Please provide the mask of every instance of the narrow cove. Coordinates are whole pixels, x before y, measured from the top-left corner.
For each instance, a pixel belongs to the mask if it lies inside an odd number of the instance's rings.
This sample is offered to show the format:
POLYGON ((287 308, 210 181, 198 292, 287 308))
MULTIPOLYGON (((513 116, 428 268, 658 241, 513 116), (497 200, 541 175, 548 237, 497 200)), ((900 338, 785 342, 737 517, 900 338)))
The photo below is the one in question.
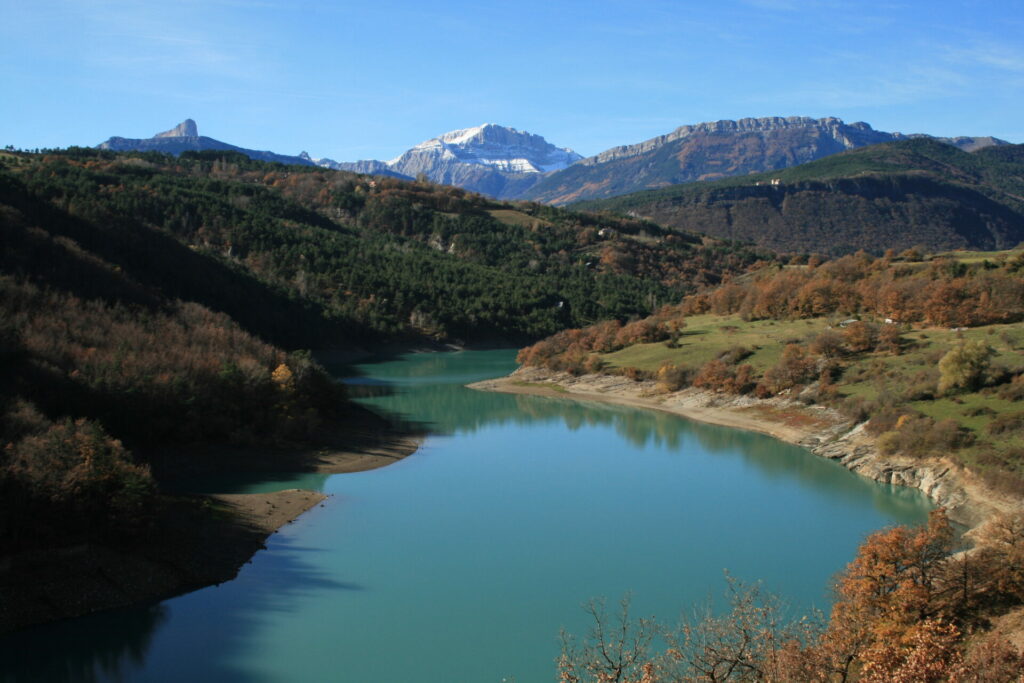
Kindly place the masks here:
MULTIPOLYGON (((512 351, 477 351, 446 354, 412 354, 382 363, 362 365, 353 383, 367 405, 431 427, 432 433, 418 453, 386 468, 356 474, 316 475, 237 484, 236 492, 302 487, 320 489, 334 497, 274 535, 236 580, 145 608, 107 613, 23 632, 0 641, 6 676, 12 680, 447 681, 552 681, 560 627, 582 634, 590 627, 579 604, 604 595, 612 602, 632 591, 634 613, 668 619, 724 591, 723 569, 745 582, 758 580, 792 604, 793 615, 828 606, 828 579, 851 559, 863 536, 886 525, 921 523, 930 507, 921 492, 874 483, 799 448, 764 436, 690 421, 655 411, 553 398, 484 393, 463 388, 468 383, 505 374, 514 368, 512 351)), ((223 482, 196 483, 197 488, 225 491, 223 482)))

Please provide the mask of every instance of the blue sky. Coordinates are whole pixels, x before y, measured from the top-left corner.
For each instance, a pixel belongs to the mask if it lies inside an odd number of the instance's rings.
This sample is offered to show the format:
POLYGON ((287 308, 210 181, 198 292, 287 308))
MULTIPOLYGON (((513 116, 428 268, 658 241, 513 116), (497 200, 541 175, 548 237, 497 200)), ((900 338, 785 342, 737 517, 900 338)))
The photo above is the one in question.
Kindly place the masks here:
POLYGON ((700 121, 774 115, 838 116, 848 121, 864 120, 881 130, 952 135, 990 135, 1024 143, 1024 3, 1019 0, 899 2, 841 2, 837 0, 591 1, 443 2, 391 0, 312 2, 301 0, 177 0, 171 2, 112 0, 0 0, 0 16, 6 29, 0 44, 0 144, 27 148, 95 144, 112 135, 146 138, 191 116, 203 134, 245 147, 342 159, 390 158, 419 142, 449 130, 493 122, 539 134, 588 156, 618 144, 637 142, 700 121))

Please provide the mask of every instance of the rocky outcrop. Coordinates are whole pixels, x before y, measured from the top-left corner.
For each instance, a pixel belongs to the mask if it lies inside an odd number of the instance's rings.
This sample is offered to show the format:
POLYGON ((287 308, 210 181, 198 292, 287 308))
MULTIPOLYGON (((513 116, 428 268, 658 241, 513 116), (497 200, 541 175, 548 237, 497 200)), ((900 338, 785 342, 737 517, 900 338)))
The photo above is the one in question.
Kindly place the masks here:
MULTIPOLYGON (((615 147, 585 159, 571 149, 557 147, 538 135, 491 123, 448 132, 420 143, 394 159, 342 162, 303 154, 292 156, 243 148, 199 135, 196 121, 187 119, 172 129, 145 139, 112 137, 97 147, 119 151, 158 151, 171 154, 209 149, 241 152, 254 159, 290 164, 315 165, 330 169, 410 179, 422 176, 436 183, 456 186, 502 199, 528 199, 555 204, 615 196, 649 188, 789 167, 853 148, 916 136, 877 131, 865 122, 847 124, 838 118, 768 117, 718 121, 681 126, 670 133, 635 144, 615 147)), ((938 138, 969 151, 1005 142, 991 137, 938 138)))
POLYGON ((832 142, 837 151, 904 138, 901 133, 887 133, 874 130, 869 124, 862 122, 847 124, 835 117, 818 119, 795 117, 784 117, 744 118, 736 121, 726 120, 681 126, 670 133, 633 145, 615 147, 581 161, 581 165, 590 166, 648 153, 667 144, 688 138, 710 135, 740 135, 753 133, 764 136, 784 131, 815 131, 824 139, 832 142))
POLYGON ((96 146, 100 149, 106 149, 116 151, 154 151, 177 156, 186 151, 218 150, 241 153, 255 160, 288 164, 313 165, 312 161, 298 156, 283 155, 268 151, 261 151, 238 147, 209 137, 199 136, 196 121, 187 119, 174 128, 145 139, 135 139, 119 137, 112 137, 96 146))
POLYGON ((522 195, 542 174, 563 169, 582 158, 570 149, 556 147, 541 136, 494 124, 485 124, 476 127, 452 131, 420 143, 391 161, 366 160, 354 162, 338 162, 328 159, 313 159, 314 163, 328 168, 364 173, 383 174, 406 178, 425 177, 432 182, 454 186, 500 198, 522 195))
POLYGON ((173 129, 154 135, 153 138, 194 137, 198 137, 198 130, 196 122, 191 119, 187 119, 173 129))
POLYGON ((405 180, 413 180, 413 178, 392 170, 385 162, 374 160, 366 160, 354 162, 338 162, 328 158, 313 158, 305 152, 301 152, 299 157, 320 167, 369 175, 379 175, 393 177, 405 180))
MULTIPOLYGON (((549 174, 532 186, 522 198, 559 205, 584 200, 611 197, 654 188, 783 169, 856 148, 921 136, 877 131, 865 122, 846 123, 835 116, 818 119, 806 117, 765 117, 710 122, 682 126, 671 132, 636 144, 615 147, 580 161, 565 170, 549 174)), ((971 150, 994 144, 1009 144, 994 138, 963 138, 939 138, 943 142, 971 150)))
POLYGON ((852 471, 882 483, 917 488, 926 494, 936 505, 944 507, 952 520, 973 528, 999 508, 990 501, 971 496, 968 492, 973 487, 967 480, 967 473, 952 463, 944 460, 926 460, 896 456, 883 456, 878 450, 872 437, 864 431, 864 423, 838 434, 812 434, 796 442, 819 456, 835 460, 852 471))
POLYGON ((581 159, 580 155, 567 148, 559 148, 548 142, 541 136, 491 123, 475 127, 449 132, 421 143, 387 163, 395 171, 414 176, 422 172, 430 176, 438 166, 447 166, 451 164, 465 164, 488 167, 505 173, 518 174, 534 174, 560 170, 581 159))

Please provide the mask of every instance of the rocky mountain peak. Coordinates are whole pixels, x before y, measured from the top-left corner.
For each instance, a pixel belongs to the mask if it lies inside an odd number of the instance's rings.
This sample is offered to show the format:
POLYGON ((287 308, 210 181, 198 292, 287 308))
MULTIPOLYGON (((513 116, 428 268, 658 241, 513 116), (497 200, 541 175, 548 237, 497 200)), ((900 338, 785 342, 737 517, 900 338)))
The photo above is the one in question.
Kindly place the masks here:
POLYGON ((583 157, 567 148, 559 148, 548 142, 541 136, 492 123, 486 123, 479 126, 451 131, 420 143, 397 158, 386 163, 393 169, 408 176, 426 172, 429 176, 440 165, 455 163, 483 166, 510 173, 541 173, 564 168, 583 157))
POLYGON ((198 137, 198 130, 196 122, 191 119, 187 119, 168 131, 155 134, 153 138, 195 137, 198 137))
POLYGON ((903 138, 899 133, 894 134, 877 132, 869 124, 862 122, 847 124, 838 117, 826 117, 819 119, 801 116, 744 118, 737 120, 724 120, 680 126, 670 133, 635 144, 615 147, 581 161, 585 165, 593 165, 644 154, 670 143, 700 136, 729 134, 742 135, 775 135, 793 131, 816 131, 845 149, 903 138))

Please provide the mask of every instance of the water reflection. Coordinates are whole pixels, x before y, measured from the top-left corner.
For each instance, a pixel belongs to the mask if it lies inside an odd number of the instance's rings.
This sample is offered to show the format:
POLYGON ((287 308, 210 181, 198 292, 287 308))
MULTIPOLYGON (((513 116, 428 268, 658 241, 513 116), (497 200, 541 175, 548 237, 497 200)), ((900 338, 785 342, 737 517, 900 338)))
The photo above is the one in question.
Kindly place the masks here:
POLYGON ((262 680, 258 675, 238 665, 254 647, 249 639, 255 625, 270 615, 292 612, 301 597, 340 591, 362 591, 363 587, 328 573, 306 557, 324 550, 300 545, 286 536, 274 535, 262 557, 258 578, 246 566, 235 581, 201 590, 161 604, 105 612, 25 630, 0 639, 0 680, 4 683, 98 683, 102 681, 164 681, 211 680, 242 683, 262 680), (160 627, 172 619, 189 624, 187 629, 166 629, 160 632, 160 627))
MULTIPOLYGON (((466 390, 464 384, 505 374, 514 368, 511 351, 407 356, 357 370, 347 381, 358 400, 437 434, 421 453, 391 468, 337 478, 309 473, 205 483, 206 490, 262 491, 298 487, 328 490, 336 497, 270 540, 269 547, 233 581, 149 607, 97 615, 0 639, 0 681, 333 680, 342 671, 394 664, 395 653, 424 662, 465 660, 483 672, 511 651, 545 653, 534 674, 524 677, 518 660, 508 667, 523 680, 544 680, 553 670, 546 651, 580 599, 635 588, 639 597, 673 609, 689 603, 688 587, 720 582, 721 567, 791 582, 786 588, 818 594, 829 576, 849 558, 861 534, 891 521, 921 521, 925 507, 919 492, 880 486, 799 448, 756 434, 688 421, 670 414, 609 404, 466 390), (454 654, 439 649, 441 635, 462 645, 454 654), (612 538, 621 552, 593 556, 612 538), (495 638, 465 646, 491 630, 495 638)), ((363 675, 359 680, 498 680, 500 676, 448 676, 413 662, 402 676, 363 675)))
POLYGON ((160 604, 131 610, 116 610, 89 617, 89 628, 82 628, 82 620, 74 620, 31 629, 0 638, 0 681, 7 683, 35 683, 43 681, 54 683, 92 683, 103 680, 120 680, 127 670, 141 665, 145 660, 155 631, 166 618, 167 608, 160 604), (59 656, 55 656, 54 647, 58 648, 59 656))
POLYGON ((359 374, 346 379, 353 397, 400 422, 439 435, 470 433, 494 425, 561 422, 572 432, 589 427, 610 426, 629 443, 641 449, 652 445, 670 449, 684 456, 686 443, 695 441, 703 451, 741 460, 766 476, 793 479, 824 492, 830 496, 851 501, 874 500, 877 510, 888 516, 901 517, 920 509, 920 493, 905 487, 882 485, 859 476, 842 476, 845 467, 810 454, 806 450, 760 434, 687 420, 667 412, 641 409, 593 401, 466 390, 463 385, 509 373, 515 366, 508 352, 474 352, 476 362, 468 364, 462 354, 411 354, 391 361, 385 366, 361 365, 349 371, 377 371, 371 380, 359 374))

